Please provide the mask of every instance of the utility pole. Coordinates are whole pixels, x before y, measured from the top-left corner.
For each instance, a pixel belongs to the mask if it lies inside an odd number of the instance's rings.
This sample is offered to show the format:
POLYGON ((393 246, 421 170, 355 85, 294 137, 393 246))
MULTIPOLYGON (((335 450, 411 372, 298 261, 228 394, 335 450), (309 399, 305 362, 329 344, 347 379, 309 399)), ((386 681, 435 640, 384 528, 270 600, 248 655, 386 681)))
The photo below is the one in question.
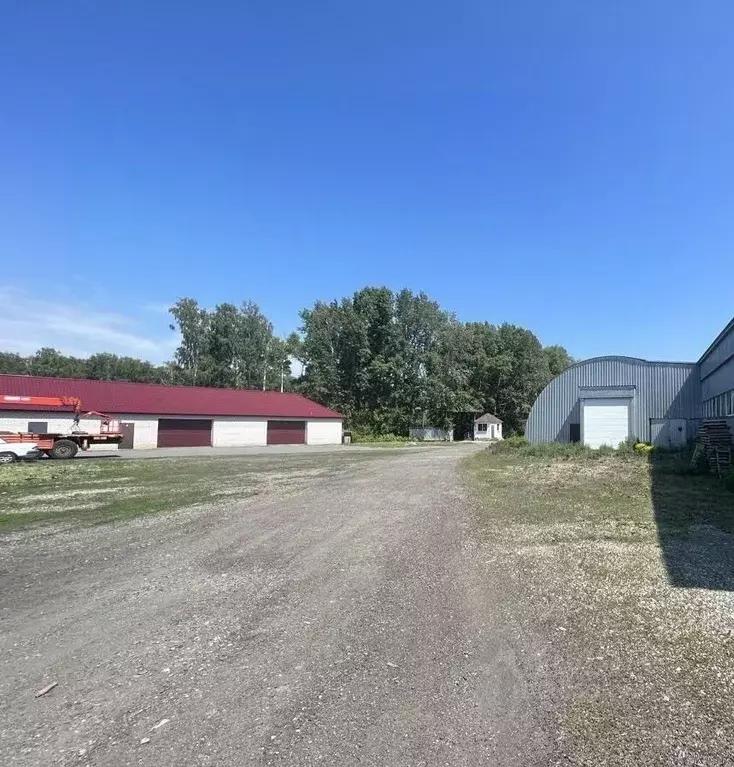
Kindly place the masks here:
POLYGON ((267 365, 267 360, 270 342, 269 340, 266 345, 264 357, 263 368, 263 373, 262 390, 265 391, 266 389, 267 365))

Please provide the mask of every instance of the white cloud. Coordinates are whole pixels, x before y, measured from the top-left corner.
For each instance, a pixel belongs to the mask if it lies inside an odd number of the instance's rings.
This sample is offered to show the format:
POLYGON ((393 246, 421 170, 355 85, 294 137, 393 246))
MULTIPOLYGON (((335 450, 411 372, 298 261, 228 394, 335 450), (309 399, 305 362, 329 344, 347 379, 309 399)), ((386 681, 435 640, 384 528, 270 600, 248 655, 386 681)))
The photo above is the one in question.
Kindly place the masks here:
POLYGON ((100 309, 75 298, 35 298, 14 287, 0 286, 0 351, 11 351, 27 355, 44 346, 53 347, 64 353, 83 357, 100 351, 143 358, 158 363, 170 358, 178 342, 176 334, 167 331, 167 327, 160 328, 166 335, 149 333, 138 317, 114 310, 100 309))

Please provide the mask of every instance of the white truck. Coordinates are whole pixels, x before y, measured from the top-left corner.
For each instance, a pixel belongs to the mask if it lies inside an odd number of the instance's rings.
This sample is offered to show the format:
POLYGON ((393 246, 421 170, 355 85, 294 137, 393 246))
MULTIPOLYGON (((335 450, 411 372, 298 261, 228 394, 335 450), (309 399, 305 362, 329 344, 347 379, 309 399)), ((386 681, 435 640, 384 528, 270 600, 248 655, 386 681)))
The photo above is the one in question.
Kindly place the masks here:
POLYGON ((22 460, 34 460, 40 457, 42 454, 35 443, 14 443, 8 442, 0 435, 0 464, 7 464, 22 460))

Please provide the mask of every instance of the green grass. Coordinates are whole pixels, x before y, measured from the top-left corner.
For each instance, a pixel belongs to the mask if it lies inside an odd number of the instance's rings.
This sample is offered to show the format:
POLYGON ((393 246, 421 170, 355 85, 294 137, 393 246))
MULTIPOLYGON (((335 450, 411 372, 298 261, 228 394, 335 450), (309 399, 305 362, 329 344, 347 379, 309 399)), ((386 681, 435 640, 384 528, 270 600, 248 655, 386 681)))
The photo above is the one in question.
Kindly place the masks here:
POLYGON ((45 460, 29 464, 17 464, 0 467, 0 532, 9 532, 31 527, 93 525, 170 512, 204 503, 231 501, 247 498, 274 487, 300 482, 309 477, 336 472, 350 464, 377 456, 356 452, 351 454, 329 454, 265 456, 240 456, 209 458, 169 458, 138 460, 90 459, 61 462, 45 460))

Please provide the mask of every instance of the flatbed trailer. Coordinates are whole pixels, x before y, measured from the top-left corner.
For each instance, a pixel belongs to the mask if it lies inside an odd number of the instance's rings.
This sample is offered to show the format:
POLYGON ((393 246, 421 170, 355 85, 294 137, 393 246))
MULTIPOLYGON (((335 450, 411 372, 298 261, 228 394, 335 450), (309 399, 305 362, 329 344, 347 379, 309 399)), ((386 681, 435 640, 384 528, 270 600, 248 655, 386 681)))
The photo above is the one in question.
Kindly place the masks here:
POLYGON ((39 451, 52 458, 59 459, 69 459, 74 457, 79 450, 86 451, 92 445, 104 444, 110 446, 119 445, 123 438, 120 428, 120 421, 116 418, 93 410, 84 414, 101 418, 100 433, 91 433, 80 430, 80 419, 82 412, 82 402, 77 396, 49 396, 0 394, 0 402, 13 404, 19 406, 73 409, 73 423, 69 432, 59 433, 0 432, 6 442, 19 443, 36 443, 39 451))
POLYGON ((33 442, 37 444, 37 449, 51 458, 58 459, 69 459, 75 457, 79 450, 86 451, 92 445, 106 445, 117 448, 122 440, 122 433, 105 433, 95 434, 84 432, 58 433, 45 433, 17 432, 13 433, 3 432, 2 437, 5 442, 12 443, 24 443, 33 442))

